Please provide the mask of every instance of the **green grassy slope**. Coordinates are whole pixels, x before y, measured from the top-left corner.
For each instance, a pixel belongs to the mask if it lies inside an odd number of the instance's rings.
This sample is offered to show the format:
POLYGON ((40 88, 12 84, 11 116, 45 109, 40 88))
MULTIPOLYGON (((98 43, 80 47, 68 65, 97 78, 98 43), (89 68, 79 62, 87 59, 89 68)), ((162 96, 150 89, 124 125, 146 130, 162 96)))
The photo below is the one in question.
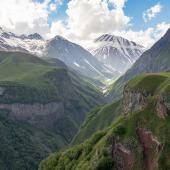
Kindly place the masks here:
MULTIPOLYGON (((170 81, 170 73, 166 71, 166 73, 148 74, 137 77, 132 80, 128 83, 128 86, 132 92, 142 90, 146 90, 150 94, 147 99, 149 104, 143 109, 139 111, 130 113, 126 116, 122 115, 113 122, 112 125, 102 131, 95 133, 92 137, 81 144, 72 147, 62 152, 50 155, 46 160, 42 161, 39 167, 39 170, 52 170, 56 169, 79 170, 116 170, 117 165, 117 162, 121 163, 122 159, 121 155, 112 155, 112 150, 113 144, 110 140, 112 137, 116 143, 120 143, 128 149, 133 155, 134 160, 133 165, 129 170, 143 170, 145 162, 143 161, 148 157, 143 158, 143 149, 142 145, 139 141, 139 138, 137 134, 137 128, 141 128, 145 129, 153 134, 161 144, 162 148, 159 152, 159 154, 153 150, 154 146, 149 149, 149 156, 154 159, 149 163, 156 163, 153 161, 157 158, 153 155, 158 154, 158 168, 155 169, 166 170, 170 168, 170 158, 169 160, 170 152, 170 112, 168 109, 168 114, 165 119, 158 117, 155 111, 156 104, 157 100, 157 95, 164 94, 168 97, 166 102, 170 103, 170 87, 169 89, 170 81)), ((129 151, 123 150, 125 157, 129 154, 129 151)), ((125 167, 122 169, 129 169, 125 166, 128 164, 124 164, 125 167)))
POLYGON ((75 144, 81 143, 82 142, 90 137, 96 132, 100 130, 102 130, 110 125, 113 121, 114 120, 121 114, 121 107, 120 109, 121 103, 122 102, 120 99, 120 101, 112 103, 113 104, 109 104, 102 106, 100 106, 95 108, 90 112, 89 112, 86 120, 82 126, 81 127, 78 133, 75 137, 72 143, 75 144))
MULTIPOLYGON (((32 55, 18 52, 0 52, 0 88, 5 89, 0 96, 0 104, 23 104, 27 105, 34 104, 48 104, 53 102, 62 104, 64 112, 59 118, 53 117, 49 115, 46 120, 39 112, 40 116, 34 117, 34 115, 28 119, 21 120, 16 118, 12 119, 7 113, 0 119, 0 123, 2 126, 2 142, 7 141, 10 143, 5 146, 7 147, 2 147, 1 153, 2 152, 7 154, 0 156, 0 167, 4 167, 8 170, 29 169, 36 170, 40 160, 50 153, 60 149, 69 144, 86 116, 86 112, 90 110, 93 107, 103 102, 103 96, 93 87, 87 83, 77 75, 69 71, 64 64, 57 60, 49 62, 32 55), (16 139, 13 135, 12 129, 14 129, 14 136, 16 132, 16 139), (15 154, 17 158, 17 164, 14 166, 16 159, 15 154), (27 143, 30 146, 26 147, 27 143), (37 123, 34 123, 35 119, 37 123), (11 156, 11 159, 7 159, 11 156), (41 122, 45 121, 44 124, 41 122)), ((4 110, 0 109, 0 116, 3 115, 4 110)), ((24 109, 22 114, 24 115, 24 109)), ((57 115, 61 113, 56 113, 57 115)))

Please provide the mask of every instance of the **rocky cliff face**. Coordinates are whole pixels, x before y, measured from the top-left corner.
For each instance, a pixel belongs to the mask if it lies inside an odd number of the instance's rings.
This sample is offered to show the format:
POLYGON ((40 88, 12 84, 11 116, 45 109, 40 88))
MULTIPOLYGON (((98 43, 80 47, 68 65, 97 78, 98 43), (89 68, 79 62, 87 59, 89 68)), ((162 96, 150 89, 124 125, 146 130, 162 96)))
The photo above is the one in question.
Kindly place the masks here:
MULTIPOLYGON (((124 94, 123 101, 123 112, 126 116, 129 112, 133 112, 140 111, 147 107, 149 103, 149 97, 153 96, 153 94, 149 93, 148 93, 144 90, 141 89, 135 90, 130 89, 127 85, 124 89, 123 96, 124 94)), ((156 102, 155 111, 158 117, 163 118, 165 118, 168 114, 168 110, 170 110, 170 108, 169 95, 162 93, 156 97, 156 102)))
POLYGON ((42 104, 38 103, 32 104, 22 104, 18 103, 10 104, 0 104, 0 110, 7 110, 11 119, 25 121, 30 123, 31 124, 46 127, 50 126, 52 123, 58 119, 63 116, 64 112, 64 107, 62 103, 58 103, 52 102, 54 103, 42 104))
POLYGON ((138 128, 137 130, 137 134, 139 138, 139 140, 143 148, 143 152, 144 166, 145 170, 153 170, 158 169, 158 164, 159 154, 162 149, 162 145, 161 144, 158 140, 157 137, 156 137, 152 134, 153 133, 142 128, 138 128))
POLYGON ((147 106, 148 102, 147 98, 148 96, 148 95, 145 91, 141 90, 135 90, 137 91, 130 90, 130 89, 127 85, 124 90, 123 96, 124 94, 123 101, 123 112, 125 115, 129 113, 130 112, 140 111, 141 110, 147 106))

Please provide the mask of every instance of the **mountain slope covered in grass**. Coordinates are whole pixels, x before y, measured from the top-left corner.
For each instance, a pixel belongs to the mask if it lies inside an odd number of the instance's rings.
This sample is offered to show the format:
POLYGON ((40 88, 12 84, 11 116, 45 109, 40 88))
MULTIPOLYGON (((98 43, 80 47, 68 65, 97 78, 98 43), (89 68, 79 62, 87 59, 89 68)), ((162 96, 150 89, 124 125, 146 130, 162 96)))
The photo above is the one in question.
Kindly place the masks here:
POLYGON ((124 90, 124 94, 122 104, 123 111, 119 118, 113 121, 112 125, 103 130, 96 133, 89 139, 78 145, 76 145, 62 152, 57 153, 50 156, 40 164, 39 169, 40 170, 66 169, 75 170, 83 169, 81 170, 114 170, 118 169, 125 170, 165 170, 170 168, 170 162, 169 158, 170 152, 170 90, 170 72, 166 72, 162 73, 150 73, 141 75, 133 79, 127 83, 124 90))
POLYGON ((122 110, 121 106, 122 102, 122 100, 119 100, 121 101, 110 103, 112 104, 107 104, 103 106, 99 106, 95 108, 91 111, 89 112, 87 117, 85 121, 81 127, 78 133, 75 137, 72 143, 75 144, 81 143, 82 142, 90 137, 96 132, 102 130, 107 127, 111 125, 114 120, 121 114, 122 110))
POLYGON ((93 107, 103 102, 104 102, 103 97, 95 88, 86 82, 78 75, 68 70, 64 64, 56 59, 50 61, 44 60, 32 55, 18 52, 0 52, 0 124, 2 135, 0 140, 2 145, 1 146, 0 166, 7 170, 16 169, 33 169, 31 170, 37 169, 40 160, 42 159, 50 153, 60 149, 68 145, 71 141, 78 130, 80 125, 84 120, 88 111, 93 107))

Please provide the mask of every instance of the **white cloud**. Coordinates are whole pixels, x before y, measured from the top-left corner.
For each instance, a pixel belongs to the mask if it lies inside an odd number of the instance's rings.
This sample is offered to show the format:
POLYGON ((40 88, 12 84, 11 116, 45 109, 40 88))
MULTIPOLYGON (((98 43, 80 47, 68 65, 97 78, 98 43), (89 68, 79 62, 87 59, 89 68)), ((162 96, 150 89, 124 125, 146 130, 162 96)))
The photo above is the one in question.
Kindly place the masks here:
POLYGON ((125 0, 92 0, 71 0, 68 4, 68 8, 66 12, 68 16, 68 20, 64 23, 61 21, 52 22, 51 31, 48 35, 53 36, 57 34, 60 34, 70 39, 77 41, 83 40, 87 40, 99 34, 112 32, 114 30, 121 29, 127 27, 130 21, 130 18, 124 14, 123 8, 125 3, 125 0), (109 5, 112 5, 112 9, 109 9, 109 5))
POLYGON ((49 14, 47 9, 50 2, 50 0, 46 0, 42 3, 34 2, 31 0, 0 0, 0 26, 9 31, 14 32, 19 34, 23 33, 27 34, 29 33, 38 32, 43 35, 45 33, 49 30, 48 21, 48 16, 49 14))
POLYGON ((156 14, 160 13, 162 9, 162 5, 159 3, 155 5, 145 11, 144 10, 143 17, 144 21, 147 22, 154 18, 156 15, 156 14))
MULTIPOLYGON (((50 27, 48 21, 49 12, 56 10, 58 6, 62 4, 63 0, 56 0, 51 3, 51 0, 45 0, 41 3, 36 2, 32 0, 0 0, 0 26, 9 31, 19 34, 27 34, 37 32, 44 36, 52 37, 58 34, 65 37, 86 47, 91 47, 93 44, 92 40, 104 33, 109 33, 122 36, 130 40, 134 41, 147 47, 149 47, 157 40, 161 37, 170 26, 170 24, 163 22, 159 24, 154 27, 146 29, 147 30, 134 31, 128 28, 131 18, 125 15, 123 9, 125 6, 126 0, 70 0, 68 4, 68 8, 66 12, 69 18, 66 20, 53 21, 50 27)), ((149 17, 151 18, 155 15, 156 11, 160 11, 156 7, 151 10, 149 17)))
POLYGON ((64 0, 55 0, 53 4, 52 2, 49 7, 51 8, 49 9, 53 12, 56 11, 58 6, 61 5, 62 5, 63 1, 64 0))
POLYGON ((114 7, 119 8, 123 8, 125 4, 125 2, 128 0, 110 0, 108 1, 114 5, 114 7))
POLYGON ((57 7, 57 6, 55 3, 51 3, 50 6, 50 10, 52 11, 56 11, 57 7))
POLYGON ((114 34, 117 35, 122 36, 128 39, 129 40, 136 42, 139 44, 140 44, 146 47, 147 48, 151 47, 152 45, 164 35, 168 28, 170 28, 170 23, 167 23, 163 22, 158 24, 154 27, 151 27, 146 29, 146 30, 135 31, 131 30, 123 31, 115 31, 114 34))

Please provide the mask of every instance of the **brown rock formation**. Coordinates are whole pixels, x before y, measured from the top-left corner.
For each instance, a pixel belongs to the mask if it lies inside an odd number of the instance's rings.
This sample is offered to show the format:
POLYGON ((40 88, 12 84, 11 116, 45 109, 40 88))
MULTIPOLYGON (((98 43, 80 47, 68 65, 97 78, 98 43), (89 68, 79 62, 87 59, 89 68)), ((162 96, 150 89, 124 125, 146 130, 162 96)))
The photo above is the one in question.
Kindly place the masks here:
POLYGON ((156 105, 156 112, 158 117, 163 118, 167 117, 168 113, 168 110, 164 103, 160 101, 158 101, 156 105))
POLYGON ((146 131, 145 129, 139 128, 137 130, 137 134, 139 138, 140 143, 142 144, 143 150, 144 164, 145 170, 156 170, 158 168, 158 164, 159 154, 162 148, 162 146, 156 137, 154 136, 153 135, 150 131, 146 131))
POLYGON ((115 144, 113 150, 112 149, 113 158, 116 164, 117 169, 120 170, 132 170, 134 163, 134 156, 132 152, 126 148, 121 144, 119 143, 120 144, 115 144))
POLYGON ((162 95, 157 97, 156 112, 157 116, 161 118, 166 118, 168 115, 168 102, 167 104, 165 100, 164 102, 164 98, 162 95))
POLYGON ((147 95, 144 91, 140 90, 132 91, 127 87, 125 87, 123 97, 124 95, 123 102, 123 112, 125 115, 129 113, 130 112, 140 111, 141 110, 145 108, 148 104, 147 95))

